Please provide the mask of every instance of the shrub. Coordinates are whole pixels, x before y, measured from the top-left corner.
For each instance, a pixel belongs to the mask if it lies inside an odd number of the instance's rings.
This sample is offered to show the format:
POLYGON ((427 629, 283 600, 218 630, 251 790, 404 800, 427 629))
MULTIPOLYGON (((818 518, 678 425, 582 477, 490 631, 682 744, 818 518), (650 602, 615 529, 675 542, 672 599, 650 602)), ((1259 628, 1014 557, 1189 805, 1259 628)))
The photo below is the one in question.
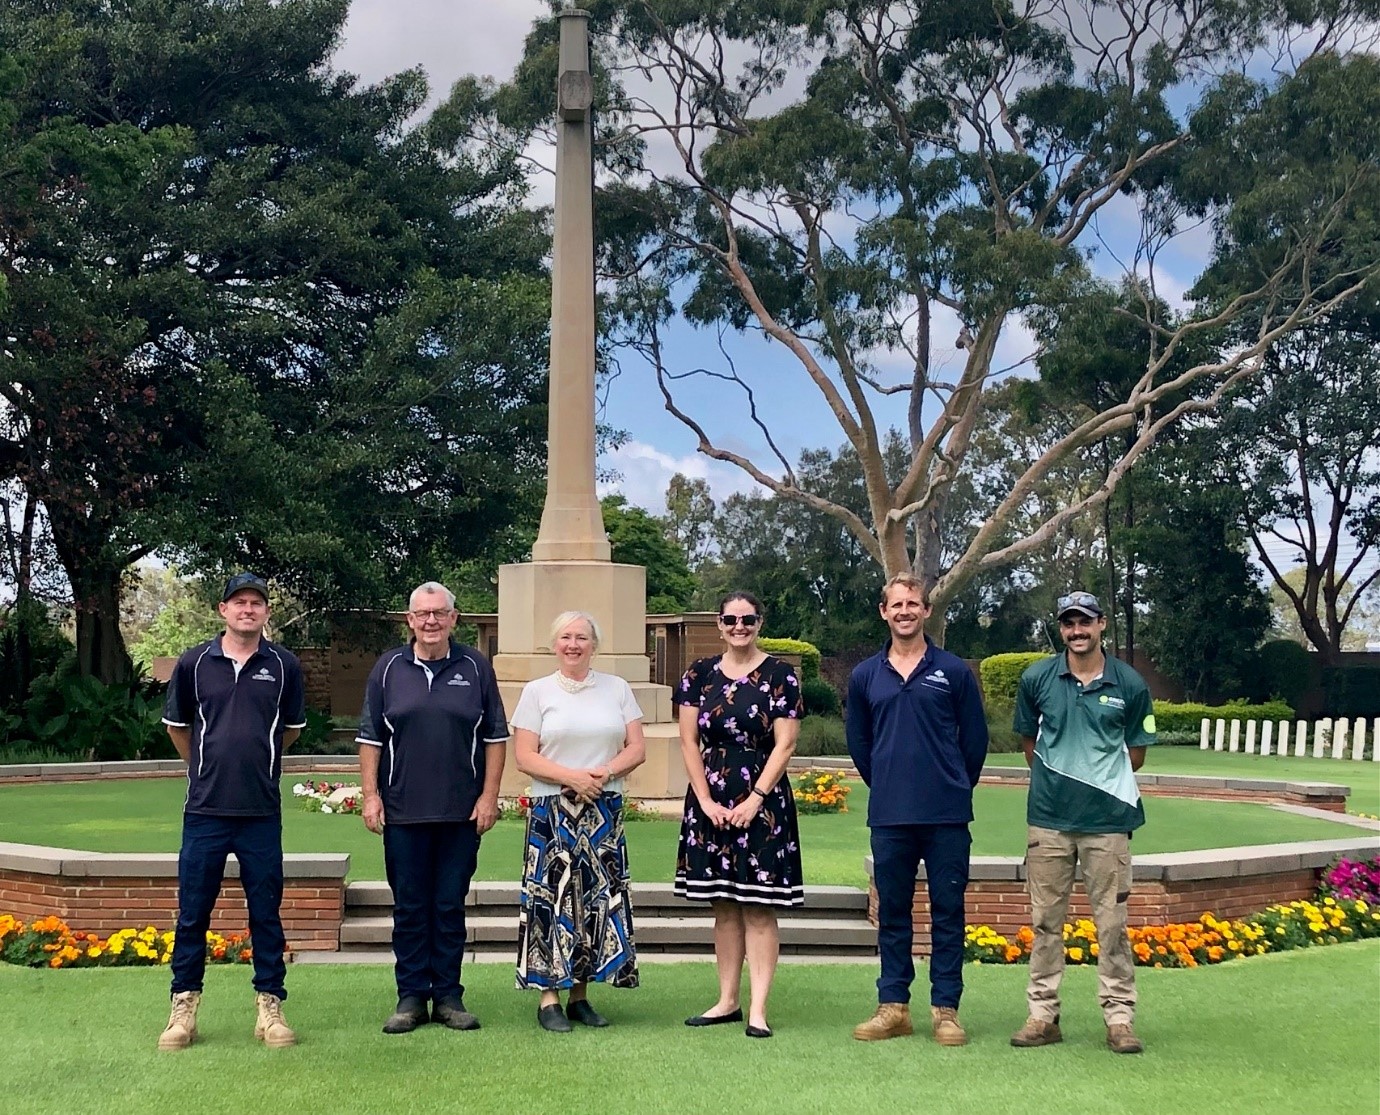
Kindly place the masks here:
POLYGON ((989 754, 1015 753, 1022 750, 1022 739, 1013 729, 1014 703, 989 700, 984 703, 984 709, 989 735, 989 754))
POLYGON ((1020 676, 1032 665, 1048 657, 1047 652, 1017 652, 993 655, 981 661, 979 671, 985 699, 996 704, 1008 704, 1014 708, 1020 676))
POLYGON ((1280 699, 1297 708, 1309 686, 1311 657, 1307 649, 1293 640, 1277 639, 1265 642, 1256 652, 1256 677, 1248 694, 1262 700, 1280 699))
MULTIPOLYGON (((342 745, 336 742, 333 732, 335 725, 333 718, 315 709, 308 707, 306 711, 306 724, 300 736, 294 743, 291 750, 294 754, 311 755, 332 755, 341 753, 342 745)), ((346 754, 356 749, 352 742, 343 748, 346 754)))
POLYGON ((758 646, 768 654, 798 656, 801 662, 800 671, 800 678, 802 685, 807 682, 820 679, 820 671, 821 651, 813 644, 802 640, 786 638, 764 638, 758 639, 758 646))
POLYGON ((810 757, 844 757, 848 755, 844 723, 840 717, 831 715, 810 716, 802 721, 796 750, 799 755, 810 757))
POLYGON ((70 760, 108 761, 175 757, 175 752, 161 723, 162 685, 141 676, 128 683, 105 684, 91 677, 68 672, 37 679, 21 716, 9 718, 8 747, 60 751, 70 760))
POLYGON ((1231 720, 1285 720, 1294 718, 1294 709, 1283 701, 1272 701, 1254 705, 1241 702, 1235 702, 1220 706, 1210 706, 1199 703, 1174 703, 1162 701, 1153 701, 1157 729, 1162 732, 1192 732, 1196 741, 1199 737, 1202 718, 1231 720))
POLYGON ((832 686, 820 677, 802 681, 801 686, 806 714, 812 716, 824 715, 838 716, 841 706, 839 696, 832 686))
POLYGON ((1323 671, 1323 684, 1326 715, 1334 717, 1365 717, 1380 716, 1380 667, 1365 665, 1327 667, 1323 671))

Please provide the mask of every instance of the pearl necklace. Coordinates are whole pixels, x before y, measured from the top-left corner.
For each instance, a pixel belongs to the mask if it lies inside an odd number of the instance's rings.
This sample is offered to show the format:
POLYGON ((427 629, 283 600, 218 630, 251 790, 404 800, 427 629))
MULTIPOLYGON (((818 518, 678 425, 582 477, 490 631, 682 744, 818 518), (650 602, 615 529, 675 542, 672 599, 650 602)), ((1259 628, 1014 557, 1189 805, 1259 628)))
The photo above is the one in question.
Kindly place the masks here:
POLYGON ((568 693, 574 694, 591 687, 595 684, 595 676, 593 671, 589 672, 584 679, 576 680, 565 675, 558 670, 554 675, 561 688, 568 693))

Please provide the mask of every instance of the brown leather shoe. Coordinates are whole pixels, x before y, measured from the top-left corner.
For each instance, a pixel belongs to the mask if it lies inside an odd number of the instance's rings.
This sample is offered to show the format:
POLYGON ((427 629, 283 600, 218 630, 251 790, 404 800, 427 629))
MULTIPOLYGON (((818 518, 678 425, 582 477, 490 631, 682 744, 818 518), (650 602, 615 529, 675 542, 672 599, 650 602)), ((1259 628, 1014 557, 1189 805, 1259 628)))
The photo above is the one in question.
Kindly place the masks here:
POLYGON ((932 1030, 935 1041, 942 1046, 956 1047, 966 1045, 968 1040, 966 1033, 958 1019, 957 1008, 951 1007, 931 1007, 932 1030))
POLYGON ((1108 1024, 1106 1042, 1109 1049, 1118 1054, 1138 1054, 1144 1051, 1144 1045, 1135 1033, 1131 1024, 1126 1023, 1108 1024))
POLYGON ((1062 1041, 1062 1034, 1057 1021, 1049 1022, 1030 1016, 1021 1029, 1011 1036, 1010 1043, 1013 1047, 1024 1048, 1039 1047, 1058 1043, 1062 1041))
POLYGON ((898 1003, 881 1003, 872 1017, 854 1028, 853 1037, 858 1040, 867 1041, 885 1040, 895 1037, 912 1035, 913 1029, 908 1004, 898 1003))

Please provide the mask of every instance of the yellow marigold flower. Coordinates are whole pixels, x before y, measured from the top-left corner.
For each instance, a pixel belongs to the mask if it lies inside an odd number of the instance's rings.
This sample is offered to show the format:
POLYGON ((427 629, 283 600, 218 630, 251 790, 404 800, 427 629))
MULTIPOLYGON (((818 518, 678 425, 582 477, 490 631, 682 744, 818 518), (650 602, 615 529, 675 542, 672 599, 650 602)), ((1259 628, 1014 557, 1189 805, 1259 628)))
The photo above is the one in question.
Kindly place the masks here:
POLYGON ((1078 947, 1073 947, 1068 950, 1068 958, 1074 962, 1081 962, 1083 958, 1083 950, 1078 947))

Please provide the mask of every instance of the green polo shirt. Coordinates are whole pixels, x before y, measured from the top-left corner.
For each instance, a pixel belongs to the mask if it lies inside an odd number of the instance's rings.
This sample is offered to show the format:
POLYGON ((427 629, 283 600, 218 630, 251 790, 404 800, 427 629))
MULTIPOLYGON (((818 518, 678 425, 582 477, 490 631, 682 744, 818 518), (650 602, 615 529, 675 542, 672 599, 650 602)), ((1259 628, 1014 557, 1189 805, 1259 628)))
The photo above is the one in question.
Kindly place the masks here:
POLYGON ((1134 669, 1109 655, 1101 676, 1084 686, 1069 670, 1065 653, 1035 663, 1024 672, 1019 684, 1013 730, 1036 741, 1027 807, 1027 824, 1068 832, 1129 832, 1144 824, 1145 816, 1128 749, 1153 745, 1156 739, 1152 700, 1146 683, 1134 669))

